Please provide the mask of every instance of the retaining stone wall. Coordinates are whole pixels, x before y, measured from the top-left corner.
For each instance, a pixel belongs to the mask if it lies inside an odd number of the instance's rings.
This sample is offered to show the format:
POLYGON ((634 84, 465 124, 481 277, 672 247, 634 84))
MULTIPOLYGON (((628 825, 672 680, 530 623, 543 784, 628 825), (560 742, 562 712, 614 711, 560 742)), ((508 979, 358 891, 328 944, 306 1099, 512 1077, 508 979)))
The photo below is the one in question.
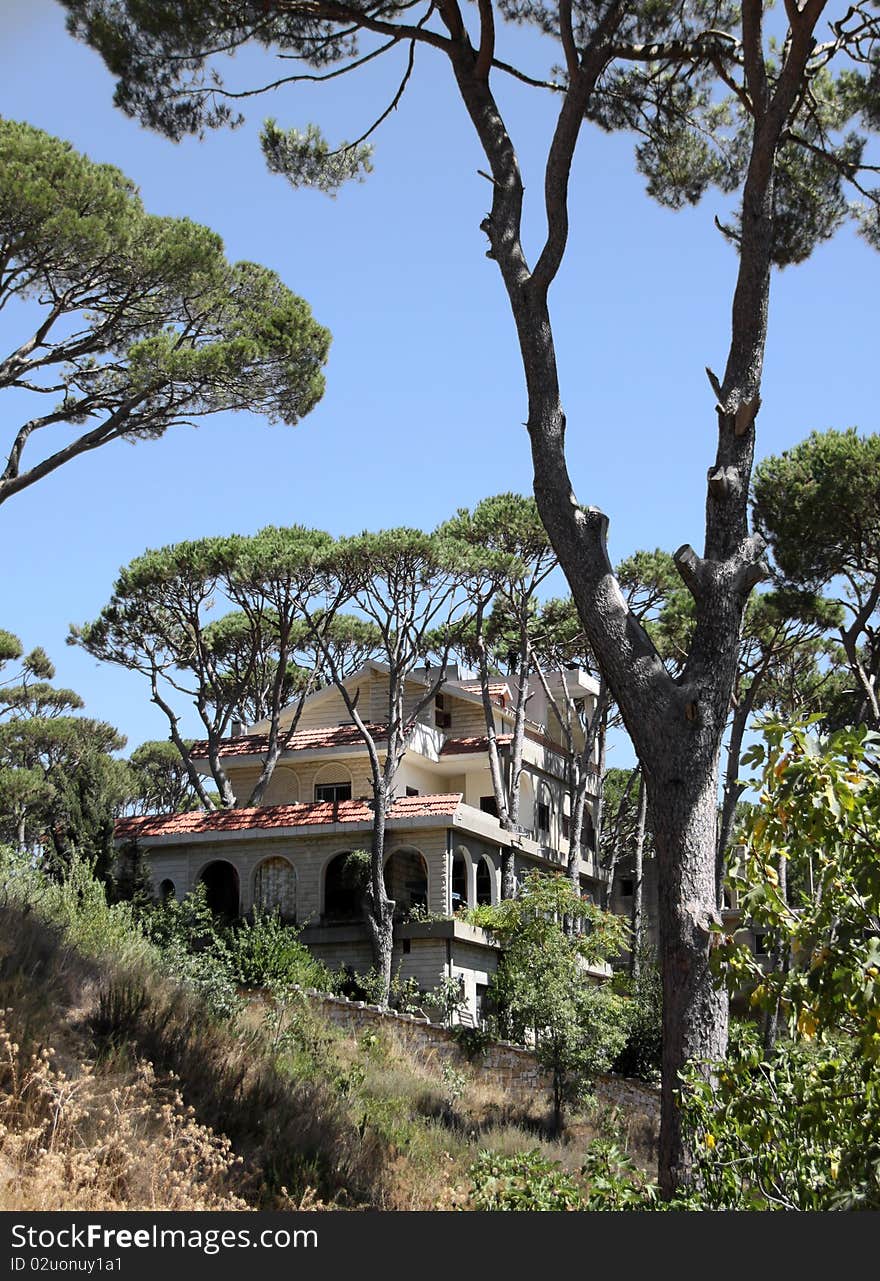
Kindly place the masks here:
MULTIPOLYGON (((468 1061, 466 1055, 456 1040, 453 1030, 418 1016, 402 1014, 308 989, 307 994, 330 1022, 348 1032, 356 1034, 390 1028, 411 1054, 422 1061, 460 1066, 468 1061)), ((518 1101, 525 1103, 550 1092, 551 1080, 539 1065, 533 1051, 508 1042, 492 1042, 473 1065, 518 1101)), ((639 1081, 603 1074, 596 1082, 597 1097, 612 1106, 643 1113, 652 1118, 659 1119, 660 1106, 659 1091, 639 1081)))

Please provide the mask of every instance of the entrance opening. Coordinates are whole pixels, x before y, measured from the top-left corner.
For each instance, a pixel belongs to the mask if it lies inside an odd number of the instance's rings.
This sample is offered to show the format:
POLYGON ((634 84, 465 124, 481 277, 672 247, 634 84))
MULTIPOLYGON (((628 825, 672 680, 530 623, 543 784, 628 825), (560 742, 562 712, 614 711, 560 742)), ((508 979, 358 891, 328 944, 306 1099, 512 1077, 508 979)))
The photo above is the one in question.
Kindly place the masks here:
POLYGON ((214 914, 230 920, 237 918, 239 914, 239 880, 237 871, 229 862, 218 860, 208 865, 201 874, 201 881, 205 884, 207 902, 210 909, 214 914))

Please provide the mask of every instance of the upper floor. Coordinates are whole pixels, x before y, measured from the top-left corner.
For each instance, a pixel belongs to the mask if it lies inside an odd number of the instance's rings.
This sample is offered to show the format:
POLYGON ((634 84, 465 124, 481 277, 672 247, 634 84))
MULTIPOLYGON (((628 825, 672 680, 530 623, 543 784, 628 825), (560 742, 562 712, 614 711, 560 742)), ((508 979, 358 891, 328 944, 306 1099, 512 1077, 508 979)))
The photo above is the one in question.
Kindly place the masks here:
MULTIPOLYGON (((463 805, 480 815, 480 828, 497 829, 497 806, 490 768, 486 717, 479 681, 470 673, 453 668, 435 694, 419 711, 394 783, 397 797, 460 793, 463 805)), ((298 708, 293 704, 281 714, 280 730, 287 738, 261 804, 268 806, 366 799, 373 794, 368 750, 339 690, 330 685, 305 699, 291 734, 298 708)), ((517 831, 529 847, 553 860, 568 856, 570 809, 563 729, 540 681, 533 677, 529 690, 518 800, 517 831)), ((227 740, 220 756, 239 806, 245 805, 262 769, 270 724, 260 721, 227 740)), ((345 686, 383 756, 383 732, 388 720, 388 671, 380 662, 370 661, 348 679, 345 686)), ((490 685, 491 714, 506 791, 509 795, 516 693, 512 683, 499 678, 490 685)), ((550 692, 561 707, 561 683, 564 678, 569 694, 590 714, 598 691, 594 679, 578 669, 548 677, 550 692)), ((435 680, 436 673, 416 668, 405 688, 405 714, 412 716, 435 680)), ((583 856, 589 863, 595 850, 591 812, 594 788, 590 787, 582 838, 583 856)), ((573 725, 576 750, 583 749, 583 736, 578 723, 573 725)), ((204 747, 196 745, 193 755, 203 761, 201 768, 207 773, 204 747)))

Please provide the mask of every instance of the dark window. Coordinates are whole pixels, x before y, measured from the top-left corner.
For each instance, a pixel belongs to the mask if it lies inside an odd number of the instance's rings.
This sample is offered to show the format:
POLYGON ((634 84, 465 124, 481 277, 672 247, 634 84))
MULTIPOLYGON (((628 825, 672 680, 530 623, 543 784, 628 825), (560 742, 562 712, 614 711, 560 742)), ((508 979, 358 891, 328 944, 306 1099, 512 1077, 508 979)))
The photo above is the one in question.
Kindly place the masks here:
POLYGON ((539 833, 544 833, 548 835, 550 827, 550 806, 545 802, 538 802, 537 807, 537 826, 539 833))
POLYGON ((451 725, 451 712, 446 706, 445 697, 442 693, 435 696, 435 724, 437 728, 448 729, 451 725))
POLYGON ((337 803, 341 801, 351 800, 351 783, 336 783, 334 784, 316 784, 314 790, 315 802, 326 802, 337 803))
POLYGON ((173 881, 169 879, 164 879, 159 886, 159 892, 160 898, 164 901, 175 897, 175 886, 173 881))
POLYGON ((451 885, 452 901, 452 912, 468 906, 467 889, 467 866, 464 858, 460 855, 453 856, 451 885))
POLYGON ((766 935, 763 933, 756 933, 754 937, 755 956, 763 956, 767 955, 766 942, 766 935))
POLYGON ((497 801, 494 795, 480 797, 479 809, 483 812, 498 818, 498 808, 497 801))
POLYGON ((407 786, 406 789, 406 797, 417 796, 421 795, 419 789, 413 787, 407 786))
POLYGON ((403 954, 410 954, 411 950, 411 939, 403 939, 402 942, 402 948, 403 954))
POLYGON ((634 892, 634 880, 631 878, 621 878, 619 885, 619 891, 622 897, 632 897, 634 892))
POLYGON ((490 905, 492 901, 491 884, 492 878, 489 866, 485 858, 481 858, 476 871, 476 896, 478 905, 490 905))
POLYGON ((571 821, 569 816, 563 815, 562 820, 562 831, 563 839, 569 840, 571 831, 571 821))
POLYGON ((596 832, 592 817, 589 812, 585 811, 583 821, 582 844, 595 853, 596 848, 596 832))

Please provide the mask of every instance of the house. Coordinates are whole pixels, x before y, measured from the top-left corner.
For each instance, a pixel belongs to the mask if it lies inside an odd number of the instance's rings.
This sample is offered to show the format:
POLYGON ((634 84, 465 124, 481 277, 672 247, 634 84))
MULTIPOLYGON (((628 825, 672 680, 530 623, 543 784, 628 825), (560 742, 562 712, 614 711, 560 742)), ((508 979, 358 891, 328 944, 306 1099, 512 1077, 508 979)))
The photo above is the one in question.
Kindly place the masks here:
MULTIPOLYGON (((385 879, 395 910, 393 971, 429 990, 445 976, 460 977, 470 1013, 479 1018, 483 996, 497 963, 498 949, 485 933, 455 916, 462 908, 499 901, 502 850, 512 848, 517 876, 535 868, 561 870, 568 862, 568 799, 560 728, 538 683, 531 692, 523 753, 518 830, 502 830, 490 777, 485 717, 479 683, 469 674, 454 667, 418 720, 396 778, 396 793, 387 821, 385 879)), ((117 843, 135 842, 147 856, 156 893, 182 898, 202 880, 213 908, 233 918, 258 907, 276 910, 302 927, 301 939, 326 964, 366 972, 373 962, 358 897, 344 874, 347 854, 370 846, 371 778, 367 748, 336 687, 328 685, 308 698, 276 767, 262 806, 123 819, 117 825, 117 843)), ((237 798, 247 797, 259 773, 269 724, 259 722, 226 741, 221 759, 237 798)), ((371 660, 345 683, 381 750, 383 700, 387 700, 387 668, 371 660)), ((502 766, 509 770, 514 715, 509 685, 500 679, 489 688, 502 766)), ((588 797, 580 870, 582 892, 595 897, 599 881, 592 821, 593 792, 588 797)), ((574 670, 556 676, 576 699, 595 700, 598 686, 585 672, 574 670)), ((421 668, 410 675, 408 695, 416 707, 430 676, 421 668)), ((281 730, 290 730, 293 707, 282 714, 281 730)), ((193 750, 205 759, 205 743, 193 750)))

